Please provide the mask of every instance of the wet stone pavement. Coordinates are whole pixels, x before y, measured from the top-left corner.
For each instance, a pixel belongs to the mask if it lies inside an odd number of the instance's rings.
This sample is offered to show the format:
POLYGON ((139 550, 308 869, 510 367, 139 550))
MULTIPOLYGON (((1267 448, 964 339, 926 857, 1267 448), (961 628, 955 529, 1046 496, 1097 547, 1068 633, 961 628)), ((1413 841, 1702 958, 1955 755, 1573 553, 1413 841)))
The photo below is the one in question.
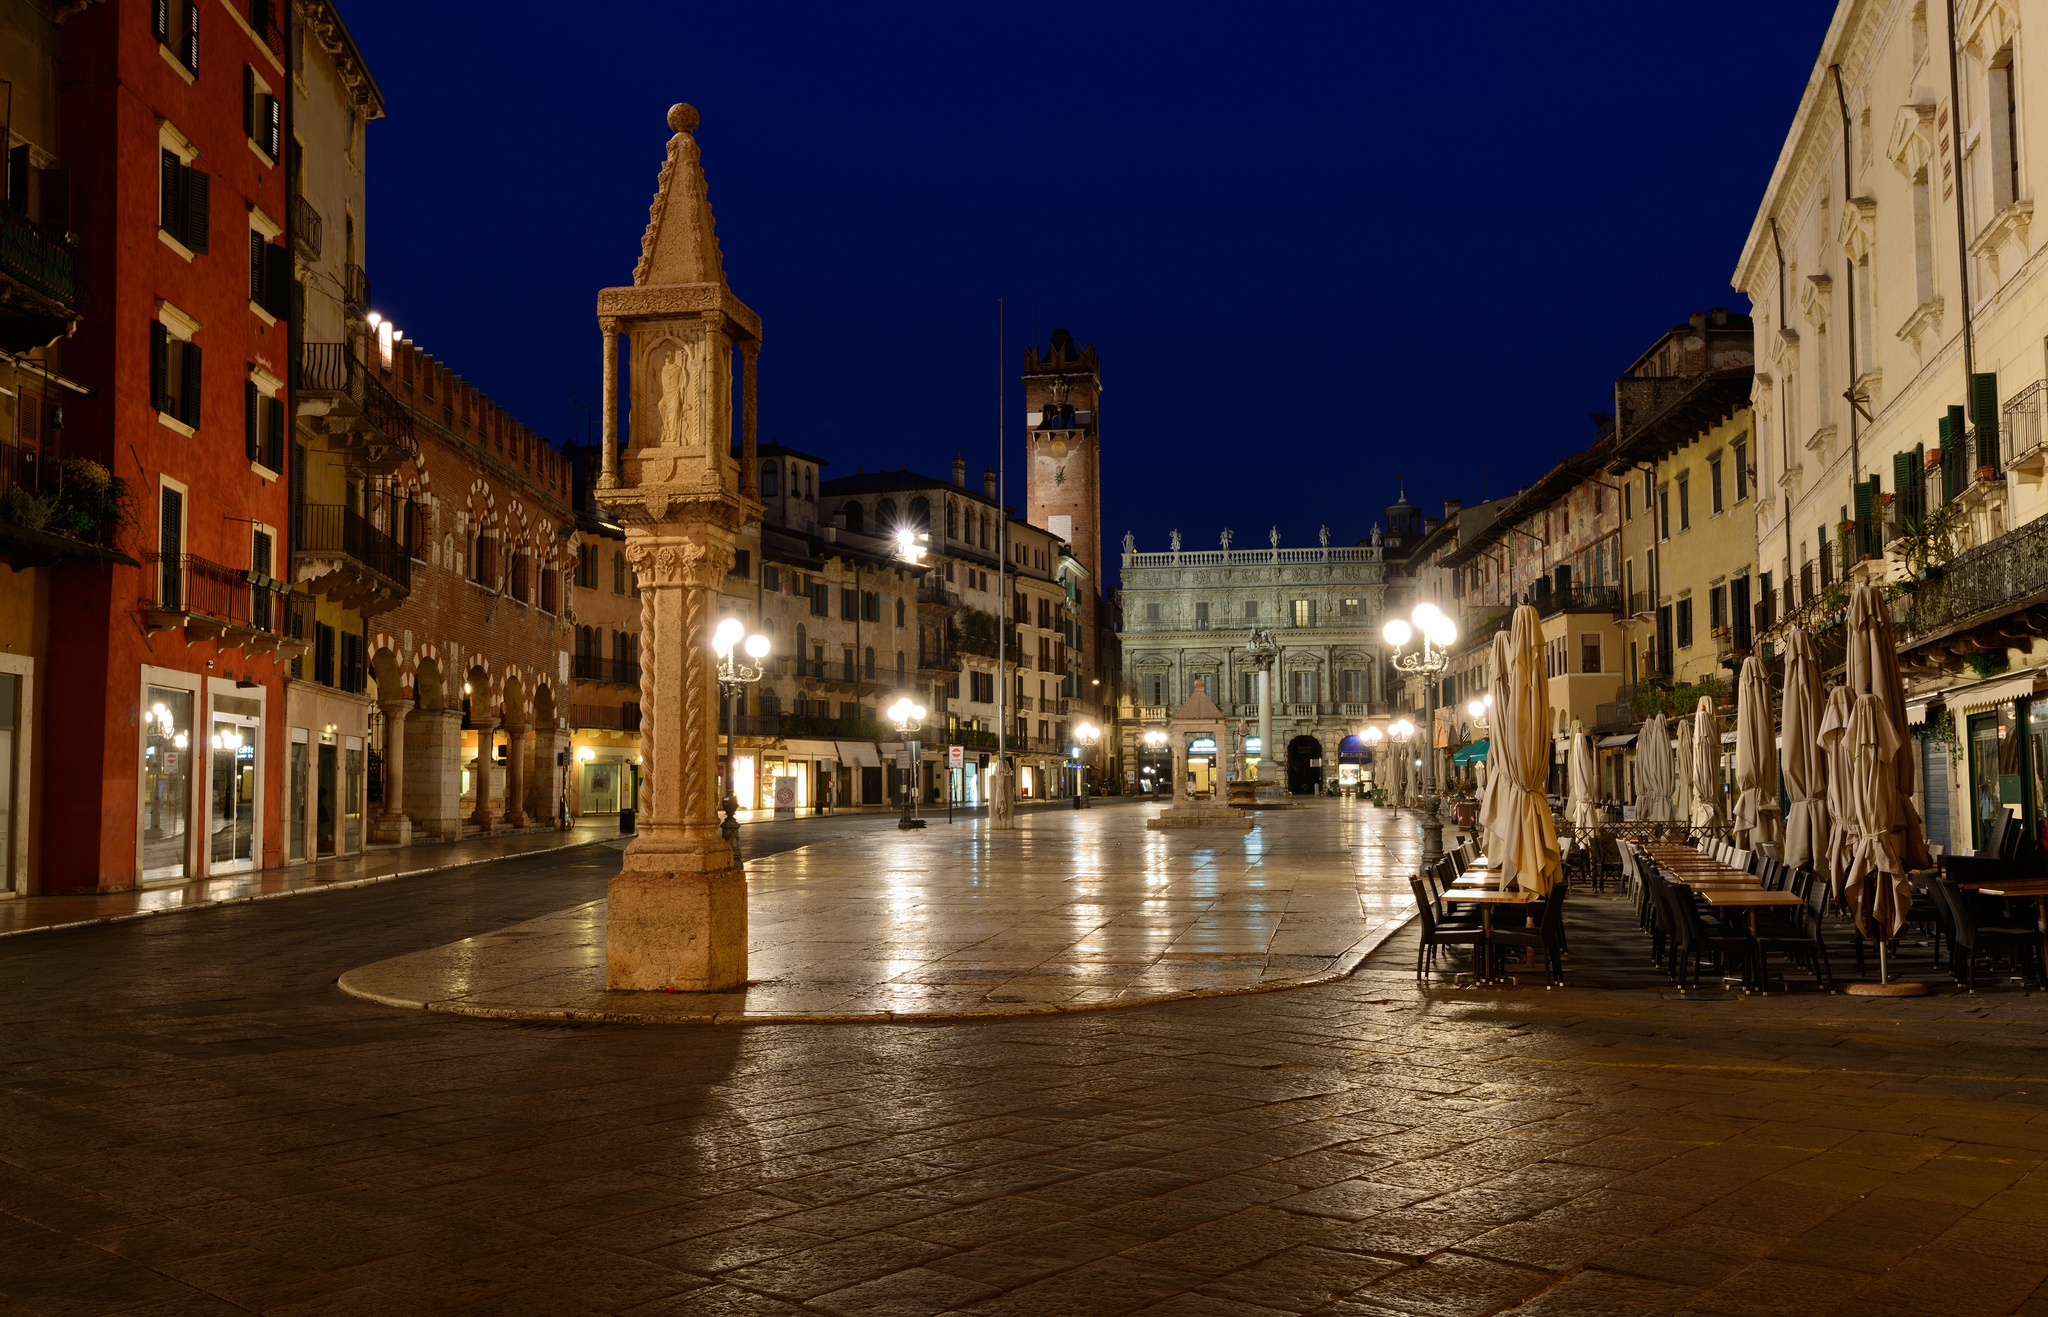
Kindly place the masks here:
POLYGON ((344 996, 333 982, 345 969, 596 898, 618 853, 594 848, 315 896, 6 940, 0 960, 0 1313, 271 1314, 1156 1314, 1263 1317, 1279 1314, 2048 1314, 2048 1075, 2042 999, 2003 993, 1891 1001, 1822 995, 1685 1001, 1659 989, 1418 989, 1407 939, 1392 941, 1348 979, 1294 990, 995 1021, 696 1027, 536 1025, 386 1008, 344 996))

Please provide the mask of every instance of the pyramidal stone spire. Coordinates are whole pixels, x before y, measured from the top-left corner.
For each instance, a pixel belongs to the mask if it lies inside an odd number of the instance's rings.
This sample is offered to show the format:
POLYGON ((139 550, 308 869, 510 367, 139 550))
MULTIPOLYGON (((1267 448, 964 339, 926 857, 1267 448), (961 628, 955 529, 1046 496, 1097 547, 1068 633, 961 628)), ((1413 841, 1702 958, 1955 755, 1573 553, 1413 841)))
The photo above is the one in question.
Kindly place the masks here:
POLYGON ((666 121, 672 132, 658 181, 633 278, 635 287, 689 284, 726 284, 699 148, 694 136, 700 119, 697 110, 685 102, 670 108, 666 121))

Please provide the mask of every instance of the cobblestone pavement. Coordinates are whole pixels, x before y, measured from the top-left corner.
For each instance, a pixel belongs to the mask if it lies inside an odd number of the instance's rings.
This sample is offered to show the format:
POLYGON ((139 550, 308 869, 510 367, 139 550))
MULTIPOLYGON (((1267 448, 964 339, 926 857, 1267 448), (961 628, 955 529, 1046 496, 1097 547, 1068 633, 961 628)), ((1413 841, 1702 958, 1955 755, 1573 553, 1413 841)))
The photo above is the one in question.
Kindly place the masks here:
POLYGON ((597 901, 459 941, 351 969, 340 981, 345 991, 385 1004, 509 1018, 648 1023, 741 1023, 1037 1014, 1293 986, 1346 974, 1412 915, 1416 840, 1405 818, 1349 800, 1325 800, 1265 816, 1253 831, 1147 830, 1158 807, 1129 806, 1025 815, 1014 832, 990 832, 984 820, 870 836, 857 846, 807 845, 748 865, 748 985, 732 992, 624 993, 605 989, 605 905, 597 901))
POLYGON ((1659 991, 1417 989, 1396 943, 1347 980, 1293 991, 999 1022, 674 1028, 536 1026, 385 1009, 343 996, 332 982, 347 967, 591 899, 618 860, 608 847, 341 892, 7 940, 0 962, 0 1312, 67 1314, 844 1314, 1359 1314, 1937 1314, 2048 1313, 2048 1138, 2042 1001, 2015 995, 1866 1001, 1822 995, 1680 1002, 1659 991))

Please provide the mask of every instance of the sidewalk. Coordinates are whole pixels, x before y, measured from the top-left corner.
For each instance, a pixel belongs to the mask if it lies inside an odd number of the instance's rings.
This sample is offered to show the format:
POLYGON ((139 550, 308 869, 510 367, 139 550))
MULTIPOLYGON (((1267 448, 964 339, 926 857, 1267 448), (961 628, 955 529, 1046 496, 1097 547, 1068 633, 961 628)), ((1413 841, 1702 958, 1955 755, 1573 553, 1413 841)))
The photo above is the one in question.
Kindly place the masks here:
POLYGON ((363 855, 124 892, 37 896, 0 902, 0 937, 351 887, 579 846, 617 837, 617 817, 605 816, 576 824, 569 831, 519 832, 452 843, 421 842, 406 846, 373 847, 363 855))

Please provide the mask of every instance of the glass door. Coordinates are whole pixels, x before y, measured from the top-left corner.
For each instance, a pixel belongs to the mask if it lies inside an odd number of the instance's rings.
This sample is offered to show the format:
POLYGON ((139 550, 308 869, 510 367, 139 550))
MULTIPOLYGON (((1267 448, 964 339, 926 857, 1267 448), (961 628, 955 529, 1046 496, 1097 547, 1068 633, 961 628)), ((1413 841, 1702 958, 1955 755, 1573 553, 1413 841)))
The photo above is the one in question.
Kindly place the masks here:
POLYGON ((189 876, 189 795, 191 779, 193 692, 153 686, 148 691, 143 752, 141 818, 142 881, 183 880, 189 876))
POLYGON ((254 867, 256 852, 255 821, 257 797, 257 720, 215 713, 209 743, 209 871, 214 873, 254 867))
POLYGON ((305 740, 296 740, 290 746, 290 799, 288 807, 290 821, 289 858, 295 860, 307 859, 307 800, 310 783, 310 748, 305 740))

